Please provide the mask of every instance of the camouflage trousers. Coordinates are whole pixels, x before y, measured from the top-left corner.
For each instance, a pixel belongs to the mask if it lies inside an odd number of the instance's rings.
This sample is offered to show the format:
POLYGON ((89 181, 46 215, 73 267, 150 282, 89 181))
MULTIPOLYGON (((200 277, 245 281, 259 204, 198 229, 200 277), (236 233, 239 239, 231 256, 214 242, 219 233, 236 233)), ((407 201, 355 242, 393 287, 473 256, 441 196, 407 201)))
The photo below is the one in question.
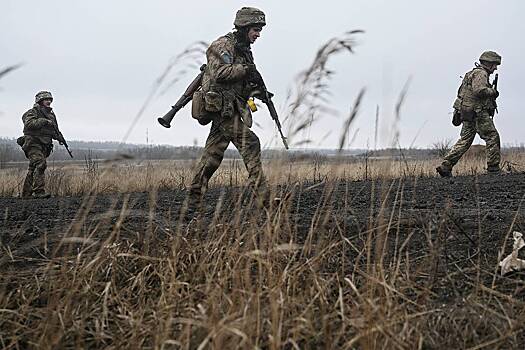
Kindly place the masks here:
POLYGON ((220 117, 213 121, 210 132, 205 145, 203 153, 198 164, 195 169, 193 178, 190 189, 190 195, 192 199, 200 199, 208 187, 208 183, 211 177, 221 164, 225 152, 230 142, 232 142, 239 152, 242 158, 249 175, 248 180, 248 184, 256 194, 262 194, 266 189, 266 183, 262 167, 260 142, 256 134, 252 131, 243 123, 238 115, 235 115, 231 118, 225 119, 220 117))
POLYGON ((500 152, 500 136, 494 125, 492 118, 487 113, 483 113, 472 121, 463 121, 463 123, 460 138, 444 158, 443 165, 447 166, 451 168, 456 164, 463 155, 471 146, 476 134, 479 134, 486 144, 487 167, 492 168, 499 167, 501 157, 500 152))
POLYGON ((22 193, 22 197, 29 197, 33 194, 41 194, 45 193, 45 171, 47 167, 46 156, 46 151, 45 146, 37 143, 33 143, 24 148, 25 154, 29 161, 28 171, 23 184, 22 193))

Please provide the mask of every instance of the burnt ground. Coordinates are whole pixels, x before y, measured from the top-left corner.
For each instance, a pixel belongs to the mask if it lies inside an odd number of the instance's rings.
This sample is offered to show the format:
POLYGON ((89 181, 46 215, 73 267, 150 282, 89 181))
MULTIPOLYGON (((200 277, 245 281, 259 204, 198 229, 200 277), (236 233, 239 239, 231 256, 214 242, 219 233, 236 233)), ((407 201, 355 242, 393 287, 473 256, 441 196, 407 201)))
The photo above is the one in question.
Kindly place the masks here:
MULTIPOLYGON (((505 255, 509 254, 512 246, 512 231, 525 232, 525 209, 522 202, 525 196, 525 174, 506 174, 502 175, 462 176, 450 179, 432 178, 412 178, 380 182, 365 181, 330 183, 308 183, 279 188, 277 195, 287 199, 280 204, 287 205, 288 222, 293 224, 293 240, 300 244, 323 235, 332 235, 336 225, 340 235, 359 245, 377 237, 373 227, 386 227, 390 224, 386 256, 393 257, 403 244, 414 261, 424 256, 435 255, 431 261, 434 266, 423 275, 421 283, 432 292, 431 302, 437 305, 454 307, 462 303, 465 296, 470 295, 479 283, 494 289, 494 293, 503 298, 509 295, 514 301, 525 302, 525 273, 518 272, 502 277, 497 269, 497 263, 501 257, 503 246, 505 255)), ((92 200, 80 197, 22 200, 14 198, 0 198, 0 236, 4 250, 0 256, 0 271, 31 270, 33 261, 52 254, 53 248, 61 239, 79 230, 104 238, 118 224, 123 234, 141 241, 148 234, 162 240, 172 234, 191 235, 187 220, 178 215, 186 196, 186 191, 161 191, 153 198, 147 193, 100 195, 92 200), (123 202, 128 214, 119 222, 123 202)), ((199 220, 204 226, 212 221, 217 202, 222 199, 221 219, 224 223, 234 216, 233 205, 241 189, 235 188, 209 189, 205 199, 205 208, 199 220)), ((358 253, 349 252, 346 257, 334 257, 333 269, 337 270, 344 263, 351 272, 357 258, 363 259, 358 253)), ((242 207, 245 211, 258 209, 242 207)), ((524 337, 522 328, 519 337, 524 337)))
MULTIPOLYGON (((501 248, 505 246, 505 255, 509 253, 512 246, 512 231, 525 232, 525 174, 507 174, 498 176, 491 175, 454 177, 450 179, 430 178, 405 179, 381 182, 363 181, 336 183, 311 183, 279 188, 276 196, 289 198, 289 214, 295 226, 295 241, 303 242, 312 226, 323 212, 330 210, 332 219, 323 224, 328 231, 333 220, 338 221, 346 237, 362 236, 370 227, 392 219, 394 228, 404 234, 421 235, 409 240, 413 250, 423 249, 428 250, 428 240, 437 242, 438 235, 445 235, 443 252, 444 258, 462 260, 473 254, 485 262, 488 269, 495 269, 501 248)), ((92 230, 102 237, 115 225, 121 213, 123 203, 126 202, 126 213, 122 226, 125 232, 138 235, 152 229, 152 221, 156 230, 180 230, 181 234, 187 234, 188 218, 181 218, 180 213, 186 197, 186 191, 160 191, 153 199, 149 193, 114 194, 100 195, 95 198, 69 197, 23 200, 15 198, 0 198, 0 236, 2 244, 20 259, 51 250, 54 243, 81 227, 86 232, 92 230)), ((205 198, 205 207, 199 219, 208 224, 212 219, 219 198, 224 202, 222 212, 223 220, 232 215, 231 209, 237 201, 241 188, 220 188, 209 190, 205 198)), ((0 267, 9 265, 9 257, 4 255, 0 260, 0 267)), ((245 211, 257 209, 251 207, 245 211)))

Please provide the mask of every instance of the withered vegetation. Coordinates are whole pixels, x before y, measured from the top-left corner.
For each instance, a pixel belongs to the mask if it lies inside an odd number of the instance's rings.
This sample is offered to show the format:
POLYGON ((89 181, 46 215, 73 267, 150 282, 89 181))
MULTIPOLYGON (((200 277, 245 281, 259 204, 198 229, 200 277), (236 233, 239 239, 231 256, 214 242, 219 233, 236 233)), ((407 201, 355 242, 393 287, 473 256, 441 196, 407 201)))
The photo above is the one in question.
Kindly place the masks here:
MULTIPOLYGON (((0 316, 0 347, 7 349, 43 348, 272 349, 360 348, 365 349, 450 349, 519 348, 525 340, 525 310, 523 274, 500 277, 496 265, 510 245, 509 233, 523 227, 525 183, 517 164, 521 164, 519 154, 507 164, 514 173, 501 177, 479 176, 483 165, 476 155, 459 165, 459 172, 477 174, 451 181, 433 178, 432 161, 411 160, 398 154, 388 160, 367 157, 353 163, 320 159, 303 163, 278 162, 267 164, 272 202, 268 208, 260 208, 249 191, 245 191, 239 162, 232 161, 224 165, 206 197, 206 205, 196 218, 187 215, 185 187, 188 183, 189 163, 161 168, 153 162, 141 166, 117 167, 87 159, 82 169, 55 169, 49 177, 54 194, 75 196, 24 201, 1 197, 0 316)), ((291 95, 287 123, 293 137, 310 127, 327 109, 326 58, 343 50, 353 50, 347 36, 326 43, 291 95)), ((348 146, 348 132, 359 108, 361 92, 349 116, 343 121, 340 148, 348 146)), ((2 175, 2 193, 9 196, 8 188, 17 187, 20 177, 13 176, 10 184, 2 175)), ((156 85, 151 97, 161 90, 156 85)))

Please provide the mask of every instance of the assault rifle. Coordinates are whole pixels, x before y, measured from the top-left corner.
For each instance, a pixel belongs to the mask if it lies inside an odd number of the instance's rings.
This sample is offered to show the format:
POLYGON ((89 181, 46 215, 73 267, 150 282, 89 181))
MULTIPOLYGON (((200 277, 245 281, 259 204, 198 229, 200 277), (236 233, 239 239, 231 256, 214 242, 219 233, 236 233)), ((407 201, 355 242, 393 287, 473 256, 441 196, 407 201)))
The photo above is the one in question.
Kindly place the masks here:
POLYGON ((176 113, 192 100, 194 94, 201 86, 205 68, 207 68, 205 64, 200 67, 201 73, 197 75, 187 88, 183 94, 176 103, 172 106, 171 110, 167 112, 164 116, 157 119, 157 120, 162 126, 166 128, 170 128, 170 124, 176 113))
MULTIPOLYGON (((202 65, 200 69, 201 73, 196 76, 179 99, 165 115, 157 119, 158 123, 167 128, 170 128, 170 124, 176 113, 192 100, 194 93, 200 88, 201 88, 204 71, 207 65, 202 65)), ((282 131, 282 127, 280 123, 278 115, 272 100, 273 94, 268 91, 261 75, 256 69, 253 69, 251 80, 256 84, 261 93, 254 97, 258 98, 267 105, 269 112, 277 127, 284 145, 287 150, 289 148, 287 140, 282 131)))
MULTIPOLYGON (((492 86, 495 91, 498 91, 498 85, 499 75, 500 74, 496 73, 493 82, 492 86)), ((495 112, 499 114, 498 109, 497 103, 495 98, 494 100, 495 112)))
POLYGON ((67 143, 63 136, 61 136, 61 140, 59 140, 59 144, 60 142, 65 148, 71 158, 74 158, 72 153, 69 148, 67 143))
POLYGON ((73 158, 73 155, 69 148, 67 143, 63 135, 59 130, 57 125, 53 122, 51 122, 55 131, 57 138, 57 142, 58 140, 59 144, 63 145, 71 158, 73 158))
POLYGON ((260 94, 254 95, 267 105, 271 118, 274 120, 283 143, 285 147, 285 149, 289 149, 288 142, 287 144, 287 139, 282 132, 282 128, 276 109, 272 100, 273 94, 268 91, 265 84, 261 74, 255 69, 253 69, 252 74, 251 80, 255 83, 260 90, 260 94))

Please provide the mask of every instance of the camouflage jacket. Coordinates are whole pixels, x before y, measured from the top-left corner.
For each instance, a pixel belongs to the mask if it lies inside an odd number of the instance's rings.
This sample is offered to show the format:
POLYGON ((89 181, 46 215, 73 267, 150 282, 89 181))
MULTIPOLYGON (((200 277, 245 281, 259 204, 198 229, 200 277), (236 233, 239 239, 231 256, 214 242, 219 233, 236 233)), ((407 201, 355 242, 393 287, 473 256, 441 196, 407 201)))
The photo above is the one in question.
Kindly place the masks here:
POLYGON ((460 111, 473 111, 478 115, 487 112, 492 116, 496 107, 495 100, 496 93, 489 81, 490 74, 486 69, 481 66, 476 66, 474 69, 466 73, 458 92, 457 98, 454 104, 454 108, 460 111))
POLYGON ((254 62, 252 53, 249 44, 244 44, 238 41, 235 33, 230 33, 219 38, 212 43, 206 52, 207 60, 207 65, 203 76, 202 89, 205 94, 210 91, 222 94, 222 98, 223 104, 221 114, 224 116, 231 116, 232 113, 239 112, 241 116, 251 113, 247 105, 247 101, 251 94, 254 88, 252 84, 248 82, 249 68, 254 62))
POLYGON ((56 117, 52 109, 45 111, 44 108, 37 104, 35 104, 32 108, 23 114, 22 119, 24 126, 23 132, 25 136, 31 136, 39 140, 41 143, 48 144, 52 144, 52 139, 61 140, 62 136, 58 128, 56 117))

